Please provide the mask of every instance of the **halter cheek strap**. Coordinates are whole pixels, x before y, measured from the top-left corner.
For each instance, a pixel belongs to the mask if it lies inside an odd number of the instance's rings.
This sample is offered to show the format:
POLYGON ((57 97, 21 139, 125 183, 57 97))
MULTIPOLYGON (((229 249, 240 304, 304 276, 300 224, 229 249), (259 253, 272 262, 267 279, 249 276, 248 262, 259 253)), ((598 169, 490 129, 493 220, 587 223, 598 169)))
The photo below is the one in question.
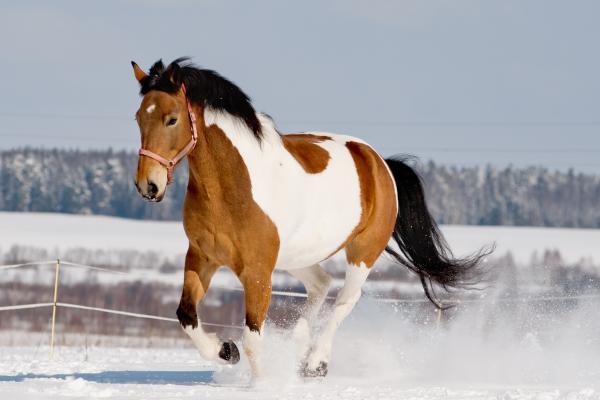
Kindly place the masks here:
POLYGON ((175 168, 179 161, 189 154, 195 147, 197 142, 198 137, 196 123, 196 118, 189 100, 187 97, 185 85, 182 84, 182 90, 186 99, 187 106, 191 127, 191 131, 192 135, 191 139, 185 147, 172 159, 167 159, 153 152, 146 149, 140 148, 139 153, 140 156, 145 156, 153 159, 163 165, 167 170, 167 184, 171 184, 173 181, 173 173, 175 168))

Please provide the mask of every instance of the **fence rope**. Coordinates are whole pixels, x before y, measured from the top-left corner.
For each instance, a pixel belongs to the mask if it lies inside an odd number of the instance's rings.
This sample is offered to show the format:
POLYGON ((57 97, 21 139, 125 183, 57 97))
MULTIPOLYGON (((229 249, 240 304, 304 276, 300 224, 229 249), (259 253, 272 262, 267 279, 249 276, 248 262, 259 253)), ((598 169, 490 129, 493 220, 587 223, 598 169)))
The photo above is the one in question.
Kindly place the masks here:
POLYGON ((54 303, 35 303, 33 304, 16 305, 10 306, 4 306, 0 307, 0 311, 18 310, 40 308, 49 307, 53 306, 54 303))
MULTIPOLYGON (((535 297, 531 296, 516 298, 492 298, 488 299, 484 298, 480 299, 459 299, 454 301, 455 305, 458 305, 464 303, 479 303, 488 302, 493 304, 496 303, 516 303, 520 302, 524 303, 531 302, 542 302, 564 300, 574 300, 587 299, 600 298, 600 294, 589 294, 591 295, 563 296, 543 296, 535 297)), ((384 303, 428 303, 429 299, 401 299, 379 298, 374 298, 377 302, 384 303)))
MULTIPOLYGON (((128 272, 105 268, 99 267, 76 263, 60 260, 61 267, 65 266, 105 272, 125 275, 129 274, 128 272)), ((47 261, 31 262, 19 264, 5 265, 0 266, 0 270, 14 269, 27 267, 38 266, 53 266, 56 264, 56 260, 50 260, 52 261, 47 261)))
MULTIPOLYGON (((101 312, 105 313, 146 319, 166 321, 179 323, 179 319, 146 314, 136 313, 104 308, 86 306, 69 303, 57 302, 56 306, 60 308, 66 308, 77 309, 101 312)), ((33 304, 29 304, 0 307, 0 311, 21 310, 26 309, 45 308, 54 306, 54 303, 35 303, 33 304)), ((200 320, 200 323, 204 326, 209 326, 223 328, 228 328, 243 329, 243 326, 239 325, 231 325, 205 322, 200 320)))
POLYGON ((18 264, 4 265, 0 266, 0 270, 11 269, 33 266, 46 265, 54 265, 56 262, 56 260, 50 260, 48 261, 41 261, 24 263, 18 264))
POLYGON ((98 267, 91 266, 83 264, 69 262, 67 261, 61 261, 61 266, 66 266, 80 268, 98 271, 111 273, 116 274, 127 275, 130 273, 129 272, 110 269, 98 267))
MULTIPOLYGON (((482 302, 488 301, 492 303, 503 302, 536 302, 566 300, 572 300, 594 298, 600 298, 600 294, 570 296, 566 295, 560 296, 551 296, 525 297, 514 299, 507 298, 485 299, 461 299, 454 302, 458 304, 482 302)), ((129 272, 93 266, 60 260, 61 267, 66 266, 80 268, 123 275, 128 275, 129 272)), ((394 298, 371 297, 372 300, 382 303, 389 303, 393 304, 398 303, 429 303, 429 299, 411 298, 400 299, 394 298)), ((50 260, 48 261, 40 261, 9 265, 4 265, 0 266, 0 270, 34 266, 49 265, 54 266, 57 260, 50 260)), ((272 291, 272 295, 275 296, 301 298, 306 298, 307 294, 302 292, 282 291, 272 291)), ((244 288, 238 287, 211 286, 212 288, 227 291, 232 291, 243 292, 244 288)), ((335 300, 335 296, 327 296, 326 299, 331 300, 335 300)), ((4 310, 0 306, 0 311, 4 310)))
MULTIPOLYGON (((93 311, 145 319, 173 322, 179 323, 178 319, 154 315, 94 307, 62 302, 39 303, 7 306, 1 306, 0 311, 4 311, 30 309, 51 307, 55 306, 58 307, 93 311)), ((506 298, 487 299, 483 298, 477 299, 463 299, 456 301, 456 305, 464 303, 473 303, 489 301, 491 303, 514 302, 539 302, 565 300, 591 299, 600 298, 600 294, 592 294, 588 295, 568 296, 547 296, 518 298, 514 299, 506 298)), ((127 275, 127 272, 97 267, 76 263, 61 261, 59 265, 118 274, 127 275)), ((373 300, 379 303, 395 304, 412 303, 429 303, 428 299, 405 299, 383 298, 374 297, 373 300)), ((52 260, 0 266, 0 270, 43 265, 55 265, 58 260, 52 260)), ((277 291, 273 291, 271 295, 276 296, 299 298, 306 298, 308 294, 299 292, 277 291)), ((230 329, 243 329, 244 327, 240 325, 233 325, 213 323, 200 321, 201 325, 230 329)), ((237 287, 230 287, 214 286, 215 289, 243 292, 243 288, 237 287)), ((336 299, 332 296, 327 296, 327 299, 336 299)))
MULTIPOLYGON (((60 307, 78 309, 102 312, 104 313, 113 314, 138 318, 175 322, 179 323, 179 319, 166 317, 151 315, 147 314, 135 313, 130 312, 96 307, 84 306, 70 303, 66 303, 58 302, 56 306, 60 307)), ((232 328, 243 329, 243 327, 238 325, 232 325, 204 322, 200 320, 201 325, 210 326, 224 328, 232 328)))
MULTIPOLYGON (((583 295, 571 296, 567 295, 559 296, 542 296, 536 297, 530 296, 511 299, 507 298, 485 299, 487 298, 471 299, 462 299, 456 300, 453 302, 457 304, 466 303, 474 303, 485 302, 487 301, 491 303, 506 302, 538 302, 564 300, 573 300, 595 298, 600 298, 600 294, 590 294, 588 295, 583 295)), ((398 303, 430 303, 429 299, 422 299, 416 298, 408 299, 386 298, 373 296, 369 298, 379 303, 389 303, 393 304, 398 303)), ((272 291, 273 296, 295 297, 306 298, 308 294, 299 292, 272 291)), ((230 288, 219 286, 214 287, 221 290, 238 291, 243 293, 244 289, 238 287, 230 288)), ((326 299, 331 300, 335 300, 336 296, 327 296, 326 299)))

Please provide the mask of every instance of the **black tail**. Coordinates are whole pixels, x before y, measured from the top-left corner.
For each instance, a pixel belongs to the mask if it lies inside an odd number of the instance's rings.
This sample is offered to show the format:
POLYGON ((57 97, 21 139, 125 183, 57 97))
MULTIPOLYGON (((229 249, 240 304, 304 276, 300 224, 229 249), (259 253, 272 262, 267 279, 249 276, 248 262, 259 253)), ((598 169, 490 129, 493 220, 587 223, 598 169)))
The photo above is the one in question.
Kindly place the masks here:
POLYGON ((400 249, 400 253, 388 246, 386 252, 413 271, 419 276, 427 297, 439 308, 444 308, 434 293, 432 283, 436 283, 445 289, 467 287, 479 282, 480 273, 477 267, 482 258, 491 253, 492 249, 483 249, 471 256, 463 259, 454 259, 435 222, 429 212, 426 204, 421 180, 415 171, 400 158, 386 159, 386 161, 396 181, 399 211, 392 237, 400 249))

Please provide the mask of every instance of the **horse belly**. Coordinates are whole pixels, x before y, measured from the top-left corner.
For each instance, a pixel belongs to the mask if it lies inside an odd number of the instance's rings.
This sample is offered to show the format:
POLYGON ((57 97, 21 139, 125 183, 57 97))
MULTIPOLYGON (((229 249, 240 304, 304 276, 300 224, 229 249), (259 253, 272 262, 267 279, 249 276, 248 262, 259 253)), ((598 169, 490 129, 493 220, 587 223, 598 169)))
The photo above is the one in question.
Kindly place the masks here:
POLYGON ((299 226, 296 231, 288 235, 285 239, 280 241, 280 250, 275 268, 282 270, 290 270, 314 265, 327 259, 337 252, 352 232, 353 228, 347 227, 344 229, 336 222, 346 222, 344 221, 334 221, 329 217, 330 224, 324 224, 322 219, 314 218, 306 218, 306 226, 299 226), (331 229, 337 226, 337 229, 331 229))
POLYGON ((332 256, 346 241, 360 221, 362 211, 360 200, 360 184, 354 160, 344 144, 336 141, 330 141, 319 144, 329 151, 331 158, 327 167, 323 172, 316 174, 301 173, 286 181, 294 184, 282 184, 278 189, 278 197, 286 209, 284 213, 271 212, 280 237, 280 248, 276 268, 284 270, 302 268, 316 264, 332 256))

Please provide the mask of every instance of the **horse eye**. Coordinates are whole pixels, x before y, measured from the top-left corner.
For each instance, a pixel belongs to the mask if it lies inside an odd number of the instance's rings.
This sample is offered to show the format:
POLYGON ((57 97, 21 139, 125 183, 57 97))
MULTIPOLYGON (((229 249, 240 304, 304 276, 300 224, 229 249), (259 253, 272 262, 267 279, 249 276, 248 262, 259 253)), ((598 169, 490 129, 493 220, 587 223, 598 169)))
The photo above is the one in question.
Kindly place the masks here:
POLYGON ((177 118, 171 118, 168 120, 166 125, 169 126, 175 125, 177 121, 177 118))

